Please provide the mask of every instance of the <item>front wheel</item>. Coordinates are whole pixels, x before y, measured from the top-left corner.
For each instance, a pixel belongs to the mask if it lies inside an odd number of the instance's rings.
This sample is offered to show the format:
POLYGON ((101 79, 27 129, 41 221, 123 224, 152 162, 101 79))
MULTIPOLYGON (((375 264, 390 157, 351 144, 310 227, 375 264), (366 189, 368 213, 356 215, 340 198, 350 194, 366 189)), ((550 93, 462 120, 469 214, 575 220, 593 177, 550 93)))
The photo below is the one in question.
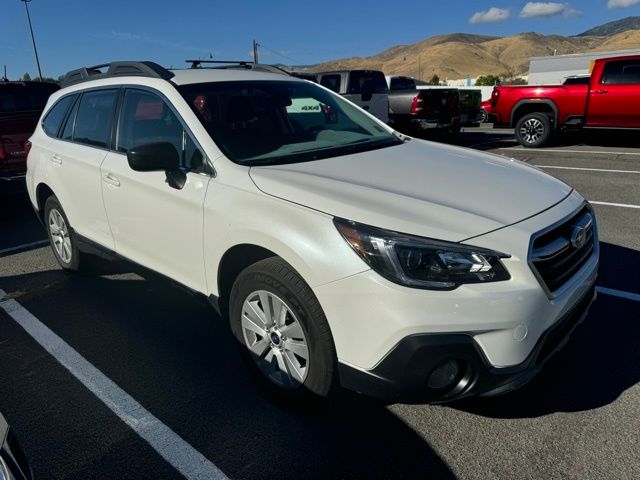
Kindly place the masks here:
POLYGON ((278 257, 272 257, 261 261, 245 269, 238 277, 232 288, 229 308, 231 329, 249 363, 262 381, 280 396, 289 399, 304 397, 327 397, 337 389, 337 361, 335 349, 328 323, 318 301, 310 288, 291 266, 278 257))
POLYGON ((522 145, 529 148, 539 148, 548 144, 551 138, 552 130, 551 120, 548 115, 541 113, 529 113, 520 118, 517 122, 515 128, 515 133, 517 141, 522 145))

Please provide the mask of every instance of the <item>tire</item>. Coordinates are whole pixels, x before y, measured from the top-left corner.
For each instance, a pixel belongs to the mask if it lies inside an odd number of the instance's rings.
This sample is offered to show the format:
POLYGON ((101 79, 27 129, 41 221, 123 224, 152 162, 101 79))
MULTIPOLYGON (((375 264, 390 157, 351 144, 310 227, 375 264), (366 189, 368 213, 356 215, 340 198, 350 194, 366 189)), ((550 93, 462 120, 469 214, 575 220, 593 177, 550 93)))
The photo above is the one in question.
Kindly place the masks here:
POLYGON ((525 147, 530 148, 541 148, 548 144, 551 138, 552 132, 552 127, 550 117, 543 113, 527 113, 516 122, 515 131, 516 138, 519 143, 525 147))
POLYGON ((485 110, 487 109, 482 108, 480 111, 479 120, 481 124, 484 123, 489 123, 489 116, 487 111, 485 110))
POLYGON ((53 194, 45 201, 44 216, 44 223, 54 255, 59 265, 66 271, 75 272, 79 271, 81 266, 81 253, 78 248, 75 234, 63 209, 57 198, 53 194))
POLYGON ((293 268, 280 258, 272 257, 256 263, 246 269, 239 275, 232 288, 229 306, 230 326, 244 356, 253 371, 264 385, 283 400, 318 399, 329 397, 339 390, 337 378, 337 358, 331 332, 325 316, 317 299, 310 288, 293 268), (262 321, 266 317, 276 317, 268 313, 281 311, 283 305, 286 310, 276 323, 262 321))

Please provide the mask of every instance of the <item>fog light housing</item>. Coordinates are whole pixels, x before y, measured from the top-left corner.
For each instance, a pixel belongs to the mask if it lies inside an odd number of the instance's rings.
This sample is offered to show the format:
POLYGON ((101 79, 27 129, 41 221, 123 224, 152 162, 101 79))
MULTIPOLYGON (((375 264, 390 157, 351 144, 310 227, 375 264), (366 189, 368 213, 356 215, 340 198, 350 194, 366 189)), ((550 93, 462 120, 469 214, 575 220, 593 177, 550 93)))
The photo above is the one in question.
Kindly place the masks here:
POLYGON ((431 390, 441 392, 451 390, 457 385, 462 373, 462 365, 456 360, 447 360, 434 369, 428 378, 427 385, 431 390))

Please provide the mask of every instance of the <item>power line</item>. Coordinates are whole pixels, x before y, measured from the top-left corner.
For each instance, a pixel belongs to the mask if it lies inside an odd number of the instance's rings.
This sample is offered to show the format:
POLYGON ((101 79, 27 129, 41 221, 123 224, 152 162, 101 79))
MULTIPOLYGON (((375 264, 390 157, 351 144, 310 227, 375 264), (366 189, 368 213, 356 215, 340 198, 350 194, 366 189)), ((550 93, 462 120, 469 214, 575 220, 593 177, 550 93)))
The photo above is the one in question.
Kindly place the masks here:
POLYGON ((261 48, 262 48, 280 57, 291 61, 295 63, 295 64, 299 64, 303 63, 297 60, 290 57, 279 52, 271 49, 265 46, 263 46, 265 45, 261 43, 257 45, 261 48))

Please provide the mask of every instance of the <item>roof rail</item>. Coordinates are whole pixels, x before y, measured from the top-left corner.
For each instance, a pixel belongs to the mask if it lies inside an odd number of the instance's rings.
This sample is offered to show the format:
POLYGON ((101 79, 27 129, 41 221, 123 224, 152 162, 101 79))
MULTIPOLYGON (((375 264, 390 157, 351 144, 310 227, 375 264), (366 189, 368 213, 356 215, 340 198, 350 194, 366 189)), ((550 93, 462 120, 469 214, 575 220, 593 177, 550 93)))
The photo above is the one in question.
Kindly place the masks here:
POLYGON ((118 61, 109 63, 76 69, 69 72, 65 75, 61 86, 65 87, 86 81, 105 78, 128 76, 137 76, 163 79, 168 80, 175 76, 172 72, 153 62, 147 61, 118 61))
POLYGON ((213 64, 217 65, 209 68, 216 69, 243 69, 257 71, 290 75, 290 73, 283 69, 274 65, 262 64, 258 64, 248 61, 231 61, 209 60, 186 60, 186 63, 191 63, 191 69, 204 68, 201 64, 213 64))

